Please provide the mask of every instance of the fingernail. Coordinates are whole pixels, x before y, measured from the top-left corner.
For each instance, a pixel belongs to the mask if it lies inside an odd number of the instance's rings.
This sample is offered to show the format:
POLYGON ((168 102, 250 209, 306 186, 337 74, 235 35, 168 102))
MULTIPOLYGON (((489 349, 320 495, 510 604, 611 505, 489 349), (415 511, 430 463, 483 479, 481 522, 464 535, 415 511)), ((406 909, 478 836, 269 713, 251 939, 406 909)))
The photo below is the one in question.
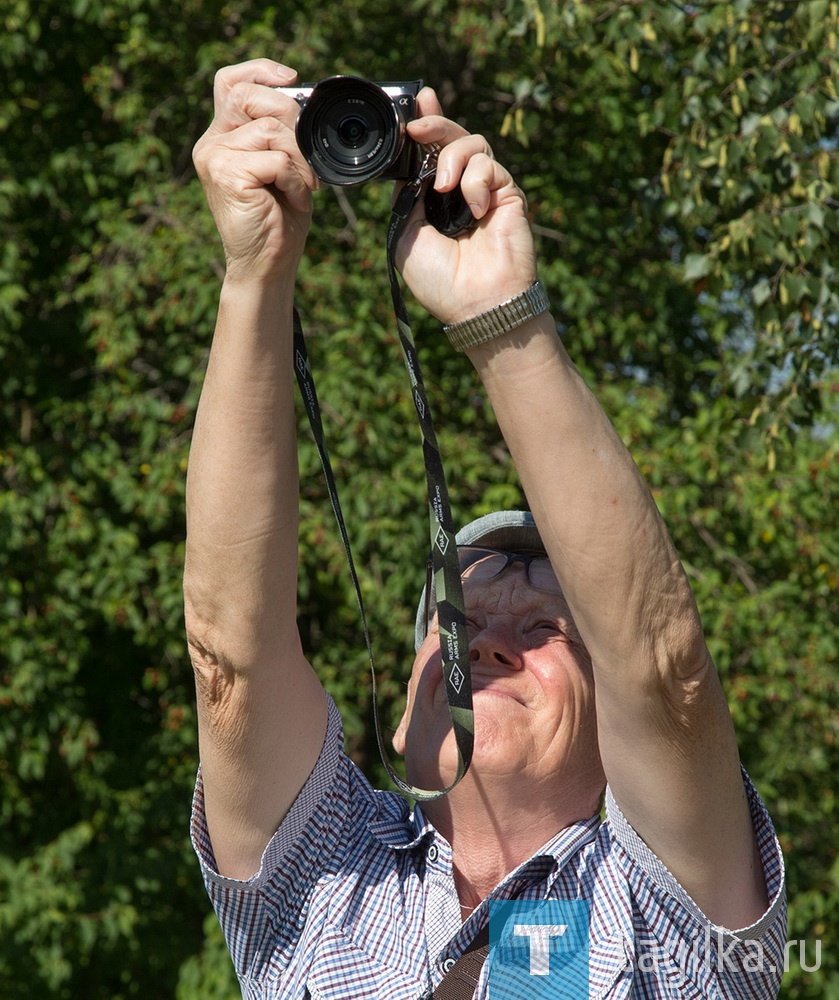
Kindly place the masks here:
POLYGON ((296 75, 296 71, 293 69, 282 64, 277 64, 277 75, 283 78, 283 79, 287 79, 296 75))
POLYGON ((436 177, 435 186, 439 190, 449 186, 451 179, 451 174, 448 169, 442 168, 444 169, 438 169, 436 177))

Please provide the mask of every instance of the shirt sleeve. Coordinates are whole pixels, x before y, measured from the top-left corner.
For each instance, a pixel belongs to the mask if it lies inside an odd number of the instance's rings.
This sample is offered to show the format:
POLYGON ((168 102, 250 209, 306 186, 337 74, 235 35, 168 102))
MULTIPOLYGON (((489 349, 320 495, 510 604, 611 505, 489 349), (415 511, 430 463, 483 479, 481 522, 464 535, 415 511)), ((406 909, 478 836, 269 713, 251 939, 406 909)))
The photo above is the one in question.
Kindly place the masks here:
POLYGON ((304 921, 311 892, 318 879, 337 865, 336 856, 341 852, 347 799, 345 790, 348 761, 343 750, 343 729, 339 711, 328 695, 328 721, 323 747, 314 768, 291 808, 265 849, 258 872, 248 880, 229 879, 218 873, 206 823, 202 778, 199 770, 193 801, 191 824, 192 843, 198 857, 205 885, 219 920, 242 986, 262 975, 268 962, 285 951, 291 953, 304 921))
POLYGON ((730 1000, 768 1000, 777 996, 784 968, 786 928, 786 903, 783 855, 768 812, 745 771, 743 777, 769 900, 767 911, 751 926, 734 930, 719 926, 710 921, 665 865, 658 859, 624 817, 609 788, 606 797, 606 812, 612 835, 624 857, 636 906, 636 965, 640 973, 685 980, 703 997, 730 1000))

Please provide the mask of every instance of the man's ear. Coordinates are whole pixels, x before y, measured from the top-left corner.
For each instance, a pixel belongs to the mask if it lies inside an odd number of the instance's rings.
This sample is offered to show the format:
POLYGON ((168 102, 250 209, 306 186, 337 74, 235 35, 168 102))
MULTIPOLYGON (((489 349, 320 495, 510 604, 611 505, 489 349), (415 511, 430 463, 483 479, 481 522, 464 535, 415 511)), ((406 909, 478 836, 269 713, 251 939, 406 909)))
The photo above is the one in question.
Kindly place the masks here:
POLYGON ((392 745, 395 752, 403 757, 405 753, 409 711, 410 695, 409 691, 409 702, 406 706, 398 726, 392 738, 392 745))
POLYGON ((424 668, 419 664, 419 654, 413 664, 407 686, 405 707, 400 721, 392 739, 392 745, 395 752, 402 756, 406 754, 407 736, 417 688, 419 683, 419 675, 424 668))

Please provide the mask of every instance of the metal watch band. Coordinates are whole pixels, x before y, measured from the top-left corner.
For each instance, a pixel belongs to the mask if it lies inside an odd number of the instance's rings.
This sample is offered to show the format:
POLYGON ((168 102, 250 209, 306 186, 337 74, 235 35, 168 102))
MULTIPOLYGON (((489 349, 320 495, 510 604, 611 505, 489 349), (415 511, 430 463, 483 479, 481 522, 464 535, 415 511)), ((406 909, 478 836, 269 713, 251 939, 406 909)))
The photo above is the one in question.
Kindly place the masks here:
POLYGON ((540 281, 536 280, 528 289, 485 312, 457 323, 443 326, 444 331, 454 348, 461 352, 484 343, 516 328, 547 311, 549 307, 548 297, 540 281))

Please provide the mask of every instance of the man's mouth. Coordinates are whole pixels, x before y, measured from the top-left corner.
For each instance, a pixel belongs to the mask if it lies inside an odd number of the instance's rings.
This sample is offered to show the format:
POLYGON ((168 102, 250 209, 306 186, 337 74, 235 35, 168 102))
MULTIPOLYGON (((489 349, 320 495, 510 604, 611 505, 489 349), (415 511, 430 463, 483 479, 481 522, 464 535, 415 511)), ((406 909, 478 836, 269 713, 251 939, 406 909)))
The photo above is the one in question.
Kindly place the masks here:
POLYGON ((517 687, 496 676, 488 675, 472 675, 472 695, 481 694, 510 699, 524 704, 524 699, 517 687))

